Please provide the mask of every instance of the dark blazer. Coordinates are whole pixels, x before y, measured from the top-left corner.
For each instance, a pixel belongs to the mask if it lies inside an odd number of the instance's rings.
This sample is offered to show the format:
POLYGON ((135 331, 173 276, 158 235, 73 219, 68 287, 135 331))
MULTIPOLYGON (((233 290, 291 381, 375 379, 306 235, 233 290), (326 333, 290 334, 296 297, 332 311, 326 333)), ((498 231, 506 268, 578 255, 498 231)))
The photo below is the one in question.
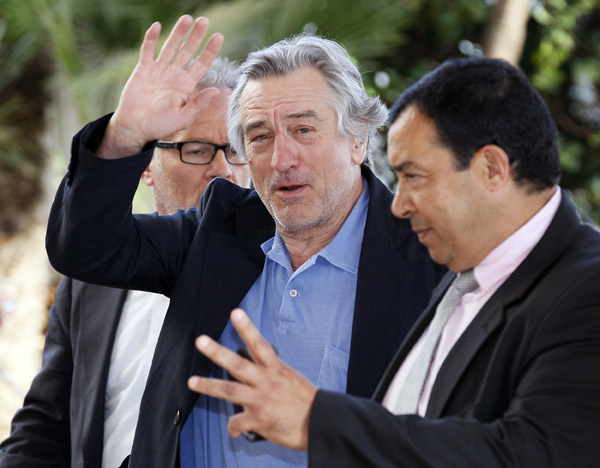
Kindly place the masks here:
MULTIPOLYGON (((56 270, 81 280, 113 286, 155 291, 171 297, 170 305, 158 343, 143 398, 129 466, 165 468, 178 465, 180 431, 198 396, 187 389, 187 379, 191 374, 208 375, 211 363, 194 349, 194 338, 203 333, 218 339, 228 320, 230 311, 238 305, 262 271, 265 257, 259 245, 274 235, 274 222, 255 191, 241 188, 220 178, 209 184, 198 208, 179 212, 172 216, 132 215, 130 204, 141 174, 150 161, 152 148, 140 154, 117 160, 100 160, 91 153, 102 136, 107 120, 103 118, 87 127, 74 138, 70 169, 59 189, 51 211, 46 240, 49 257, 56 270)), ((394 218, 390 211, 392 193, 367 169, 363 174, 370 186, 370 201, 359 265, 348 375, 347 392, 362 396, 370 395, 395 351, 425 305, 443 270, 433 263, 412 232, 407 221, 394 218)))
POLYGON ((128 291, 83 283, 66 277, 61 280, 55 294, 55 299, 49 315, 48 328, 42 359, 42 369, 35 378, 21 408, 13 418, 10 437, 0 444, 0 465, 4 468, 26 467, 31 468, 67 467, 72 466, 101 467, 103 438, 105 391, 111 354, 119 318, 128 291))
POLYGON ((462 467, 597 467, 600 436, 600 234, 598 227, 582 216, 563 191, 563 200, 549 228, 530 254, 484 306, 448 355, 435 381, 425 418, 414 415, 395 416, 379 405, 400 365, 433 316, 435 308, 455 274, 449 274, 434 292, 430 304, 398 351, 377 388, 372 402, 319 391, 313 407, 310 421, 309 458, 311 467, 462 467))

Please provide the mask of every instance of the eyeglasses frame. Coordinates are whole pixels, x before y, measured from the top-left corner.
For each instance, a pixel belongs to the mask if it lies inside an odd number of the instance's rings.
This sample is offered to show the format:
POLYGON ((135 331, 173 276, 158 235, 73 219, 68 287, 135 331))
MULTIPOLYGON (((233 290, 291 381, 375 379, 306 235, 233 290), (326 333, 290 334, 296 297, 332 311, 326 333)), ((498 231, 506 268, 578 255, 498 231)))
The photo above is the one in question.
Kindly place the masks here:
POLYGON ((196 165, 207 165, 211 164, 219 150, 223 151, 223 153, 228 164, 239 166, 249 164, 246 162, 240 163, 232 162, 230 161, 226 150, 231 147, 229 143, 223 144, 217 144, 201 140, 194 140, 178 142, 173 142, 160 140, 156 142, 156 147, 166 149, 176 149, 178 150, 181 162, 185 164, 196 165), (214 150, 212 156, 208 162, 202 163, 194 163, 183 160, 182 147, 188 143, 195 143, 204 144, 212 146, 214 150))

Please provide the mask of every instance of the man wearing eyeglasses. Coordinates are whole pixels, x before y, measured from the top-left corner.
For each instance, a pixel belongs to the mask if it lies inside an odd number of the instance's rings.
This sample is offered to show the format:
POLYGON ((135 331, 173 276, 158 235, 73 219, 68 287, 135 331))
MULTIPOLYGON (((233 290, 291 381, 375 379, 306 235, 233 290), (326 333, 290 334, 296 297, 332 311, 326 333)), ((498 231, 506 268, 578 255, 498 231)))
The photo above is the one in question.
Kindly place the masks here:
MULTIPOLYGON (((23 406, 13 420, 11 436, 1 444, 0 465, 4 467, 46 467, 91 466, 111 468, 118 467, 131 451, 142 396, 155 346, 170 300, 163 295, 144 291, 116 289, 82 282, 65 277, 58 286, 50 315, 42 369, 34 381, 23 406)), ((221 91, 188 127, 167 137, 158 143, 150 163, 142 175, 142 181, 153 188, 154 208, 160 216, 197 205, 209 182, 219 176, 245 188, 250 184, 249 170, 245 160, 232 151, 227 141, 226 118, 227 100, 240 74, 239 66, 218 58, 198 85, 198 90, 216 86, 221 91)))
MULTIPOLYGON (((394 218, 389 209, 393 194, 369 169, 369 158, 377 130, 386 120, 387 110, 380 100, 367 94, 359 71, 342 45, 320 37, 298 36, 252 53, 242 66, 242 75, 227 105, 229 143, 247 160, 256 190, 246 190, 219 178, 210 183, 197 208, 158 218, 130 214, 130 190, 165 127, 174 133, 218 94, 213 89, 196 93, 190 85, 201 76, 219 51, 223 38, 213 34, 200 56, 190 65, 208 26, 207 20, 184 16, 178 21, 155 60, 154 51, 161 26, 151 25, 141 48, 140 59, 121 96, 116 112, 88 125, 74 139, 70 171, 59 188, 47 231, 47 249, 54 268, 77 277, 163 292, 171 299, 142 401, 129 467, 236 467, 287 468, 307 466, 306 454, 276 446, 269 441, 232 440, 225 429, 234 407, 188 390, 187 380, 192 374, 222 376, 221 371, 194 349, 194 339, 201 334, 210 335, 235 352, 241 343, 228 318, 232 308, 243 305, 284 361, 304 371, 315 384, 326 389, 363 396, 370 395, 383 369, 424 306, 443 272, 430 259, 405 220, 394 218)), ((192 158, 208 148, 159 143, 162 150, 192 158)))

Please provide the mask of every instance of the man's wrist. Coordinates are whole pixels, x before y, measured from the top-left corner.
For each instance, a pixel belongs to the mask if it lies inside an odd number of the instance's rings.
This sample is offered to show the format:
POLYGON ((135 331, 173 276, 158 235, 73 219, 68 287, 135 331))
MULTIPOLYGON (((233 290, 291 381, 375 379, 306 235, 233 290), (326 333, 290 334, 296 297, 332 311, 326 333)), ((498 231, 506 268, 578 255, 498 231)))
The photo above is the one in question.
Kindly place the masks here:
POLYGON ((142 152, 147 143, 146 141, 142 141, 136 132, 116 123, 114 114, 108 124, 103 138, 95 152, 96 156, 105 159, 118 159, 142 152))

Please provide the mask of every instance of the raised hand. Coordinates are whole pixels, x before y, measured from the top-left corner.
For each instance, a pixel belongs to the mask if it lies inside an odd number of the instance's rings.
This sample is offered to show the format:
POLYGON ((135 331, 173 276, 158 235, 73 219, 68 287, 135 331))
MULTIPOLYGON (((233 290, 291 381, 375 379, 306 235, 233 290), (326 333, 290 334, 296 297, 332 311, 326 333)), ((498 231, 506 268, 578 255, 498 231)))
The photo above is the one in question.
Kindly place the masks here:
POLYGON ((317 389, 310 381, 280 360, 271 346, 261 335, 241 309, 235 309, 231 315, 231 321, 245 344, 254 362, 245 359, 206 336, 200 336, 196 341, 197 348, 211 360, 228 371, 238 382, 192 376, 187 383, 191 390, 218 398, 222 398, 243 406, 245 410, 231 418, 228 425, 228 432, 234 438, 245 432, 253 431, 280 445, 299 450, 306 450, 308 446, 308 426, 310 411, 317 389))
POLYGON ((161 31, 160 23, 154 23, 147 31, 140 52, 139 61, 123 90, 116 110, 110 121, 103 140, 97 152, 99 156, 106 158, 118 158, 139 152, 145 144, 188 127, 193 121, 197 114, 203 110, 219 91, 215 89, 207 89, 200 92, 196 90, 197 83, 204 75, 218 54, 223 42, 223 36, 217 33, 210 37, 205 48, 195 61, 190 65, 203 39, 209 24, 208 19, 202 17, 195 20, 186 14, 178 20, 161 49, 157 59, 154 59, 155 47, 161 31), (192 25, 189 37, 184 38, 192 25))

